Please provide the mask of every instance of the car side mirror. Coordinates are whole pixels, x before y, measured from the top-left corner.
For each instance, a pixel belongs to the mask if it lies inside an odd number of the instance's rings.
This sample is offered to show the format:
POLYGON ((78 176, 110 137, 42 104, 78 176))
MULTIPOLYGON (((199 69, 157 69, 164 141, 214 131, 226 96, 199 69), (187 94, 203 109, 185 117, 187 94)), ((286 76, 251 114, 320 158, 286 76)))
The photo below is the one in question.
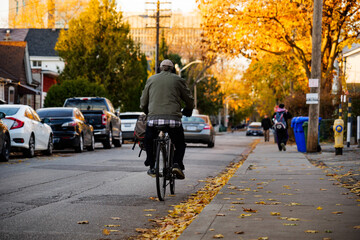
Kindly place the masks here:
POLYGON ((6 117, 6 114, 4 112, 0 112, 0 119, 2 119, 6 117))
POLYGON ((50 119, 49 118, 45 118, 41 120, 42 123, 49 124, 50 123, 50 119))

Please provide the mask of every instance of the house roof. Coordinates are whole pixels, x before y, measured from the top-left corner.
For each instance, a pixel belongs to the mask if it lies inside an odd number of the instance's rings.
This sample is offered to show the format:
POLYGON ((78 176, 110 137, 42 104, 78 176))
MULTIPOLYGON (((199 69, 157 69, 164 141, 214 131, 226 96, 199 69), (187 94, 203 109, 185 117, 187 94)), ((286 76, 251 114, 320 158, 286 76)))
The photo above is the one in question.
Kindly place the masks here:
POLYGON ((7 78, 17 81, 26 82, 26 78, 24 58, 25 56, 26 42, 20 41, 0 41, 0 56, 6 56, 4 57, 0 57, 0 77, 7 78))
POLYGON ((351 45, 351 48, 348 48, 348 46, 345 46, 343 50, 343 54, 346 54, 360 48, 360 44, 355 44, 355 43, 351 45))
POLYGON ((10 32, 10 37, 11 37, 10 41, 25 41, 25 39, 28 33, 29 29, 14 29, 4 28, 0 28, 0 41, 4 41, 6 36, 7 31, 9 30, 10 32))
POLYGON ((29 55, 32 56, 58 56, 57 52, 54 49, 57 42, 58 36, 59 38, 60 29, 29 29, 28 33, 25 39, 25 40, 28 44, 29 55))

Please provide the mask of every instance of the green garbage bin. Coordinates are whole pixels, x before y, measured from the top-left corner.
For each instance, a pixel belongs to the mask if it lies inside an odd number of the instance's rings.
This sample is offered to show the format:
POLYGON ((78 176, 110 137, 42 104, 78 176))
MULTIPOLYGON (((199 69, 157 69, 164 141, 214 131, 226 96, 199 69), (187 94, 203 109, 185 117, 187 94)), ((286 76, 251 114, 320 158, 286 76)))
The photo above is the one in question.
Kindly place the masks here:
POLYGON ((304 131, 305 139, 305 147, 307 145, 307 141, 308 127, 308 123, 306 120, 302 125, 304 131))

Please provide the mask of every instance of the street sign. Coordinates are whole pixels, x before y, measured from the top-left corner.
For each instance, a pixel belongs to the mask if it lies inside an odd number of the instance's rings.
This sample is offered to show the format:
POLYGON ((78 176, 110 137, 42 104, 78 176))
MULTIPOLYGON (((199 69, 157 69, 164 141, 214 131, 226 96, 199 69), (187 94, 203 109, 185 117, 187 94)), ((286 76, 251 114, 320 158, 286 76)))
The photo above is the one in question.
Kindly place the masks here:
POLYGON ((307 93, 306 96, 306 104, 318 104, 319 102, 319 98, 318 93, 307 93))
POLYGON ((309 79, 309 87, 318 87, 319 85, 319 79, 309 79))

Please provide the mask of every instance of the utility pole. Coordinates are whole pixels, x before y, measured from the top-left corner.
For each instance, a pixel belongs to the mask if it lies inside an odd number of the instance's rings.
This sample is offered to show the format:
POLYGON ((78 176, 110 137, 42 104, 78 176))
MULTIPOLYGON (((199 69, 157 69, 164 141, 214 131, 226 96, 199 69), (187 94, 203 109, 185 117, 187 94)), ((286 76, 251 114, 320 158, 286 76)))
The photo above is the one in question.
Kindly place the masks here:
POLYGON ((308 137, 307 138, 307 152, 317 152, 318 146, 318 135, 319 119, 320 99, 321 77, 321 47, 322 25, 322 0, 314 0, 313 19, 312 44, 312 50, 311 73, 311 79, 309 79, 310 93, 309 95, 312 95, 313 99, 312 100, 316 99, 317 95, 317 100, 310 104, 309 109, 308 137))
POLYGON ((164 17, 167 18, 171 16, 170 14, 168 15, 163 15, 159 13, 162 11, 172 11, 169 9, 161 9, 160 11, 160 5, 163 4, 171 4, 171 2, 160 2, 160 0, 157 0, 157 2, 144 2, 147 4, 156 4, 156 9, 151 9, 147 9, 147 11, 153 11, 155 10, 155 13, 148 17, 152 17, 155 18, 156 26, 155 25, 156 31, 156 36, 155 55, 155 73, 157 73, 159 72, 158 67, 159 69, 159 44, 160 26, 160 18, 164 17))

